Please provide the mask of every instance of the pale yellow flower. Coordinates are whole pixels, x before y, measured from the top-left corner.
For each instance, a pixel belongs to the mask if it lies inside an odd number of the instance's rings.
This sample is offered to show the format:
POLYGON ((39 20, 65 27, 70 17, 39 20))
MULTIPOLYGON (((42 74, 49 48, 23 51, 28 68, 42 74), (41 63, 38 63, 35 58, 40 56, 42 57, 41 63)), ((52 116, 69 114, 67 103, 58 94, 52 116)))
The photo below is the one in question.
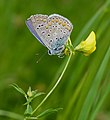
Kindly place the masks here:
POLYGON ((83 52, 84 55, 87 56, 94 52, 96 49, 96 36, 93 30, 89 35, 85 41, 81 41, 80 44, 77 45, 74 50, 77 51, 79 51, 83 52))
POLYGON ((27 95, 30 97, 32 97, 32 93, 31 88, 30 86, 27 92, 27 95))

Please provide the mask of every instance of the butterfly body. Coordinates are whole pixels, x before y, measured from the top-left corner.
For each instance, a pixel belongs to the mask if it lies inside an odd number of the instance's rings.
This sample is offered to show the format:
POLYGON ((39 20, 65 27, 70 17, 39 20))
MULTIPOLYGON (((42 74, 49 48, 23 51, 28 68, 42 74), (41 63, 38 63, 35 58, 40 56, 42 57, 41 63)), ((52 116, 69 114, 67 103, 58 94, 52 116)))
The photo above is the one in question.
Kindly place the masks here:
POLYGON ((73 27, 73 26, 70 21, 66 18, 62 16, 57 14, 53 14, 49 16, 48 15, 36 14, 37 15, 32 15, 31 17, 27 19, 26 24, 27 25, 29 29, 32 33, 39 41, 40 42, 46 47, 48 48, 48 51, 49 55, 58 55, 62 54, 63 50, 65 49, 65 45, 72 31, 73 27))

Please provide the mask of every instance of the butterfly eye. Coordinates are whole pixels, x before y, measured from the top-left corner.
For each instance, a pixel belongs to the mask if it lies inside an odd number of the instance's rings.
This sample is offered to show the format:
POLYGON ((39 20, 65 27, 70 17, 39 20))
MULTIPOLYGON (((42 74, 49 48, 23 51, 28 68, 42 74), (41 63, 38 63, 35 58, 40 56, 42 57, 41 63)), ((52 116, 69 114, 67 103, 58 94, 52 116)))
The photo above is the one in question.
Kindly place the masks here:
POLYGON ((51 55, 52 55, 51 51, 49 50, 48 49, 48 54, 51 55))

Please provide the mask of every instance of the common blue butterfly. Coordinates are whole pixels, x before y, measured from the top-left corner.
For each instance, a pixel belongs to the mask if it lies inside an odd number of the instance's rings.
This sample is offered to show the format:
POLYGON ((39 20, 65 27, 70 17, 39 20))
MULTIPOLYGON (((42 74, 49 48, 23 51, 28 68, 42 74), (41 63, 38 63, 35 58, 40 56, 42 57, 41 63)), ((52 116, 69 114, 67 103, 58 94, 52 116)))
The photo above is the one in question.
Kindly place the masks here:
POLYGON ((37 14, 36 15, 32 15, 31 17, 26 20, 26 24, 29 29, 31 32, 39 41, 43 45, 48 48, 48 54, 51 55, 56 55, 60 56, 62 55, 65 48, 65 46, 72 31, 73 27, 72 23, 66 18, 62 16, 57 14, 53 14, 48 16, 49 15, 37 14))

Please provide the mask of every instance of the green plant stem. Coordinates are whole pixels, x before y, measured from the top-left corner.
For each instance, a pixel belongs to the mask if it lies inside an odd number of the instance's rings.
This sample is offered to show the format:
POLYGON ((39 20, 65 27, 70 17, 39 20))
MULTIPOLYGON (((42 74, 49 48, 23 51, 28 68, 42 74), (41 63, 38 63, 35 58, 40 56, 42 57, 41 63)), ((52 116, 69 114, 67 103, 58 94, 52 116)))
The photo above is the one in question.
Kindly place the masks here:
POLYGON ((14 119, 19 120, 23 120, 23 116, 20 115, 15 113, 3 110, 0 110, 0 116, 4 116, 14 119))
POLYGON ((27 117, 23 120, 31 120, 29 119, 33 120, 37 120, 39 118, 35 117, 27 117))
POLYGON ((55 84, 49 92, 41 102, 37 107, 33 110, 32 115, 36 112, 47 99, 52 93, 56 88, 60 82, 67 68, 71 58, 72 54, 73 53, 71 53, 64 68, 56 83, 55 84))

